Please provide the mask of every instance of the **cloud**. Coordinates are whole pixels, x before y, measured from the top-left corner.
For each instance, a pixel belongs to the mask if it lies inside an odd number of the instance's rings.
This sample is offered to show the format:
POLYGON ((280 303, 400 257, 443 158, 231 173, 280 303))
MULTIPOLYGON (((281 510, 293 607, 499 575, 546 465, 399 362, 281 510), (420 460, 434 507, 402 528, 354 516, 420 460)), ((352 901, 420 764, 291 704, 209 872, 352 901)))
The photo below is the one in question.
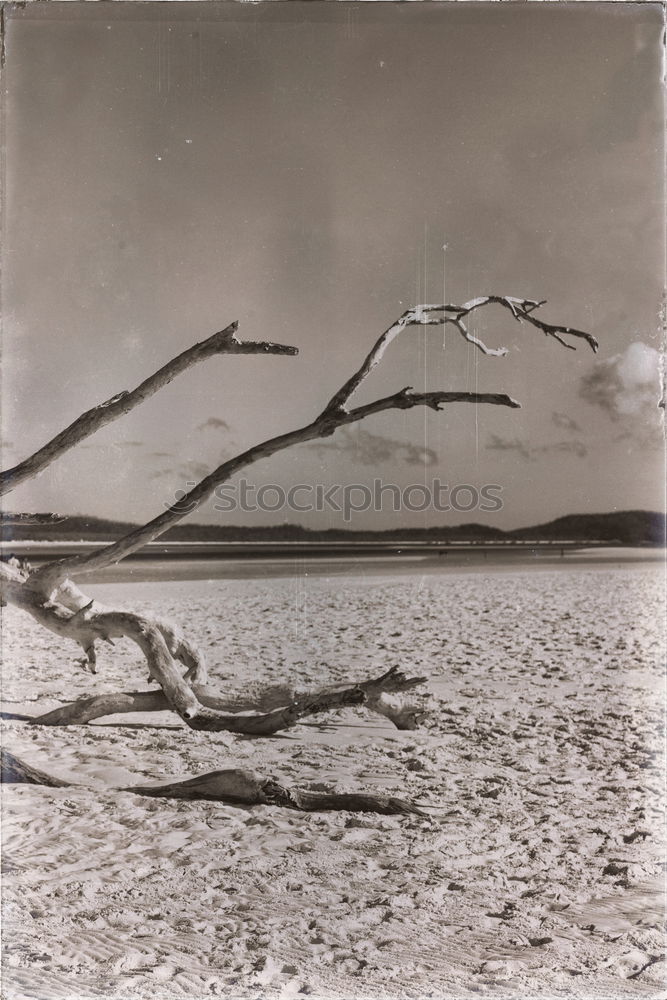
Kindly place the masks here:
POLYGON ((210 417, 204 422, 196 427, 197 430, 214 429, 230 430, 230 426, 222 419, 215 417, 210 417))
POLYGON ((182 480, 184 486, 188 483, 194 483, 204 478, 211 471, 209 467, 201 463, 194 461, 190 461, 173 467, 156 470, 150 474, 149 479, 157 479, 167 476, 182 480))
POLYGON ((579 395, 589 403, 605 410, 613 420, 630 423, 644 419, 659 406, 661 394, 661 368, 659 352, 645 343, 637 342, 629 345, 624 352, 597 363, 591 372, 580 379, 579 395))
POLYGON ((540 445, 528 445, 517 438, 511 439, 503 439, 493 433, 486 446, 487 450, 508 451, 515 451, 524 461, 535 461, 539 456, 558 453, 574 455, 579 458, 587 457, 588 450, 583 442, 579 440, 566 440, 540 445))
POLYGON ((560 412, 554 411, 552 414, 552 422, 557 428, 572 432, 574 433, 581 432, 581 427, 575 420, 568 415, 560 412))
POLYGON ((535 449, 535 452, 539 454, 559 452, 573 454, 580 458, 586 457, 589 451, 582 441, 578 440, 569 440, 567 441, 562 441, 551 444, 540 446, 535 449))
POLYGON ((99 450, 106 451, 110 448, 117 450, 124 448, 137 448, 145 446, 145 442, 133 440, 117 440, 107 444, 87 443, 79 446, 83 449, 99 450))
POLYGON ((391 460, 403 462, 408 465, 418 465, 422 467, 434 466, 438 460, 437 452, 432 448, 408 442, 403 442, 372 433, 360 428, 355 432, 345 427, 335 441, 330 443, 314 443, 309 446, 319 453, 333 450, 341 454, 346 454, 352 459, 368 465, 374 465, 391 460))
POLYGON ((492 434, 486 446, 487 450, 508 451, 515 451, 524 459, 528 461, 532 460, 531 450, 522 442, 517 437, 511 440, 500 438, 498 435, 492 434))
POLYGON ((208 475, 211 470, 211 468, 205 464, 194 460, 186 460, 172 469, 172 473, 185 479, 198 481, 208 475))

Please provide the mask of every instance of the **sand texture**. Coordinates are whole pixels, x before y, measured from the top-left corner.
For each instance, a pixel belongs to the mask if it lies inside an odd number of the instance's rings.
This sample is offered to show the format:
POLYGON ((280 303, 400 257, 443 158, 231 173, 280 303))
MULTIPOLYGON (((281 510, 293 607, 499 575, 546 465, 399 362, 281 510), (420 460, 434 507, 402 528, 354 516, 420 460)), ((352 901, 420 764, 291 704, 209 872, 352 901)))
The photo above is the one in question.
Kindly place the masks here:
MULTIPOLYGON (((325 998, 587 998, 664 997, 663 597, 660 567, 379 576, 95 585, 89 592, 106 603, 174 618, 207 651, 213 682, 247 707, 266 686, 279 699, 284 689, 370 677, 394 665, 430 678, 423 700, 429 716, 416 732, 402 732, 364 708, 327 713, 270 740, 189 731, 172 713, 116 717, 83 727, 45 728, 6 718, 4 744, 28 763, 81 784, 73 789, 7 785, 2 792, 3 832, 4 998, 283 998, 307 995, 325 998), (429 817, 299 813, 271 806, 248 807, 154 799, 113 787, 155 783, 231 767, 249 767, 302 787, 379 790, 417 801, 429 817)), ((38 628, 27 616, 12 608, 4 610, 4 712, 38 714, 76 696, 148 687, 141 655, 129 642, 100 651, 96 678, 77 668, 78 649, 38 628)))

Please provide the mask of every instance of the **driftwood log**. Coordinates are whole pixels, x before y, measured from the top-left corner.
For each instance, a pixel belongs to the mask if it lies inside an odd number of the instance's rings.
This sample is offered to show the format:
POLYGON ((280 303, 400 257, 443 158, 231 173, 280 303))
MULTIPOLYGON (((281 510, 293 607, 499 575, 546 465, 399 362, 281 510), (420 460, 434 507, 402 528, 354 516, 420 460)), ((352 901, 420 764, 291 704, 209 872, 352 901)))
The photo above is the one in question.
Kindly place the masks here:
POLYGON ((21 783, 43 785, 51 787, 68 787, 68 782, 49 775, 42 771, 29 765, 3 748, 0 752, 1 758, 1 784, 21 783))
MULTIPOLYGON (((452 325, 464 339, 485 355, 498 356, 508 353, 502 348, 490 348, 468 329, 468 316, 487 306, 500 306, 520 324, 527 324, 563 346, 574 349, 568 338, 584 341, 596 352, 598 344, 592 335, 572 327, 547 323, 535 315, 545 302, 508 296, 486 295, 461 304, 423 304, 407 310, 383 332, 350 378, 336 391, 322 411, 310 423, 254 445, 204 476, 186 495, 145 524, 97 550, 58 560, 34 569, 15 559, 0 563, 0 604, 12 603, 32 616, 39 624, 66 639, 75 641, 84 652, 81 665, 92 674, 97 670, 96 644, 127 636, 143 651, 150 677, 162 690, 86 698, 33 720, 44 725, 82 724, 108 712, 172 709, 193 729, 210 731, 223 730, 265 736, 293 724, 299 718, 346 704, 362 704, 391 718, 399 727, 414 727, 417 713, 410 707, 392 704, 387 695, 398 695, 420 682, 394 670, 372 681, 309 695, 269 712, 249 716, 225 713, 219 695, 207 688, 207 665, 197 645, 175 624, 105 607, 91 600, 74 581, 89 572, 102 570, 143 548, 213 495, 216 488, 255 462, 297 444, 328 437, 338 429, 384 411, 425 406, 439 412, 446 404, 462 402, 515 408, 521 405, 505 393, 480 393, 456 390, 416 392, 410 386, 360 406, 350 407, 350 399, 382 359, 391 342, 412 326, 452 325)), ((131 411, 192 365, 220 354, 297 355, 297 349, 288 345, 240 341, 235 322, 167 362, 132 391, 125 390, 85 412, 34 453, 0 475, 0 495, 38 474, 71 448, 107 424, 131 411)), ((7 521, 22 522, 23 514, 10 514, 7 521)), ((30 515, 44 521, 49 515, 30 515)), ((304 791, 301 802, 309 800, 304 791)))
MULTIPOLYGON (((287 786, 254 770, 241 768, 212 771, 189 779, 158 786, 133 786, 117 789, 144 796, 185 800, 209 800, 241 805, 275 805, 303 811, 327 811, 334 810, 388 814, 410 814, 426 816, 424 812, 411 802, 385 794, 335 792, 334 788, 325 792, 287 786)), ((78 787, 69 782, 51 776, 29 765, 3 749, 2 754, 2 784, 24 783, 56 787, 78 787)))
MULTIPOLYGON (((392 719, 398 728, 414 728, 411 717, 415 710, 395 708, 381 699, 387 693, 405 692, 425 682, 423 677, 408 678, 395 666, 379 677, 351 685, 332 686, 296 697, 287 704, 264 713, 225 713, 230 701, 206 687, 193 684, 192 690, 202 708, 194 718, 186 721, 191 729, 217 731, 224 730, 246 735, 268 736, 293 726, 302 718, 344 707, 365 705, 392 719), (213 711, 209 719, 206 715, 206 709, 213 711)), ((60 707, 30 720, 34 724, 53 726, 83 725, 97 718, 120 713, 164 711, 171 707, 164 690, 90 696, 60 707)))

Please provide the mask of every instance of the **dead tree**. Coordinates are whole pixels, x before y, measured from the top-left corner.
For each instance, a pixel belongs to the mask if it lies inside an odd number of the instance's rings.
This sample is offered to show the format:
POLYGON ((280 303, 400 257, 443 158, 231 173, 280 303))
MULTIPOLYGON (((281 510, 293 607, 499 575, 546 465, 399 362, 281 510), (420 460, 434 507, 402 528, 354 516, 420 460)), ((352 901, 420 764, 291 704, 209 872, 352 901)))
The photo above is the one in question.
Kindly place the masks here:
MULTIPOLYGON (((299 718, 345 705, 365 704, 393 719, 400 726, 412 723, 383 699, 386 693, 403 692, 422 682, 423 678, 409 678, 396 668, 373 680, 330 688, 302 696, 265 713, 243 714, 225 712, 225 698, 208 688, 206 665, 201 651, 175 624, 104 607, 89 598, 74 581, 87 573, 113 565, 152 542, 198 504, 207 500, 218 486, 257 461, 294 445, 332 435, 337 429, 386 410, 425 406, 437 411, 446 404, 460 402, 517 407, 521 405, 506 394, 459 391, 416 392, 410 387, 358 407, 350 407, 350 398, 379 363, 390 343, 410 326, 453 325, 464 339, 486 355, 502 356, 506 350, 489 348, 466 328, 467 317, 480 308, 495 304, 509 311, 517 322, 526 323, 566 347, 575 349, 565 338, 584 339, 595 352, 598 344, 593 336, 577 329, 546 323, 534 315, 543 302, 494 295, 477 298, 462 305, 422 305, 408 310, 380 336, 363 361, 311 423, 261 442, 222 464, 193 487, 184 498, 142 526, 94 552, 61 559, 36 569, 0 562, 0 600, 23 609, 45 628, 80 645, 84 652, 83 666, 96 673, 96 644, 124 636, 135 642, 145 657, 150 677, 161 690, 85 698, 36 718, 34 722, 46 725, 82 724, 109 713, 173 709, 192 730, 224 731, 267 736, 294 724, 299 718)), ((236 322, 179 355, 131 391, 124 391, 83 414, 27 459, 0 474, 0 493, 5 493, 45 469, 61 455, 105 425, 133 409, 189 367, 216 354, 296 355, 297 348, 273 343, 244 343, 238 339, 236 322)))
MULTIPOLYGON (((240 805, 275 805, 302 811, 318 811, 339 810, 388 814, 412 814, 424 817, 428 815, 411 802, 381 793, 342 793, 331 789, 325 791, 299 788, 285 784, 247 768, 236 768, 207 772, 190 779, 156 786, 131 786, 117 790, 144 796, 185 800, 200 800, 219 801, 240 805)), ((34 784, 51 787, 78 787, 69 782, 52 776, 25 763, 3 748, 1 754, 1 780, 3 784, 34 784)))

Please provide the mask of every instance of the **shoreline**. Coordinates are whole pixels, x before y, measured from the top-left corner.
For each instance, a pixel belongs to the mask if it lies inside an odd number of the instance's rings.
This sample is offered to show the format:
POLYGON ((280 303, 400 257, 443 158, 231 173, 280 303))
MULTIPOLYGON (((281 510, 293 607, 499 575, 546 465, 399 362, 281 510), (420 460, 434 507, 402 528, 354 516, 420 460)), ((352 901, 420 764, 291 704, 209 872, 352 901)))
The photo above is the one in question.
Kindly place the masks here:
MULTIPOLYGON (((429 576, 467 574, 487 575, 502 573, 561 571, 596 569, 603 571, 619 568, 665 567, 666 549, 658 548, 616 547, 580 548, 560 554, 552 551, 522 549, 488 550, 467 548, 438 555, 431 553, 377 554, 283 555, 277 558, 253 556, 249 558, 219 558, 207 556, 197 558, 160 556, 152 552, 139 559, 129 558, 118 564, 85 575, 80 578, 84 585, 92 584, 192 580, 240 580, 244 579, 365 576, 373 579, 383 575, 401 577, 411 574, 429 576)), ((20 557, 29 557, 28 551, 19 551, 18 546, 10 550, 20 557)), ((53 549, 51 559, 65 554, 53 549)))

